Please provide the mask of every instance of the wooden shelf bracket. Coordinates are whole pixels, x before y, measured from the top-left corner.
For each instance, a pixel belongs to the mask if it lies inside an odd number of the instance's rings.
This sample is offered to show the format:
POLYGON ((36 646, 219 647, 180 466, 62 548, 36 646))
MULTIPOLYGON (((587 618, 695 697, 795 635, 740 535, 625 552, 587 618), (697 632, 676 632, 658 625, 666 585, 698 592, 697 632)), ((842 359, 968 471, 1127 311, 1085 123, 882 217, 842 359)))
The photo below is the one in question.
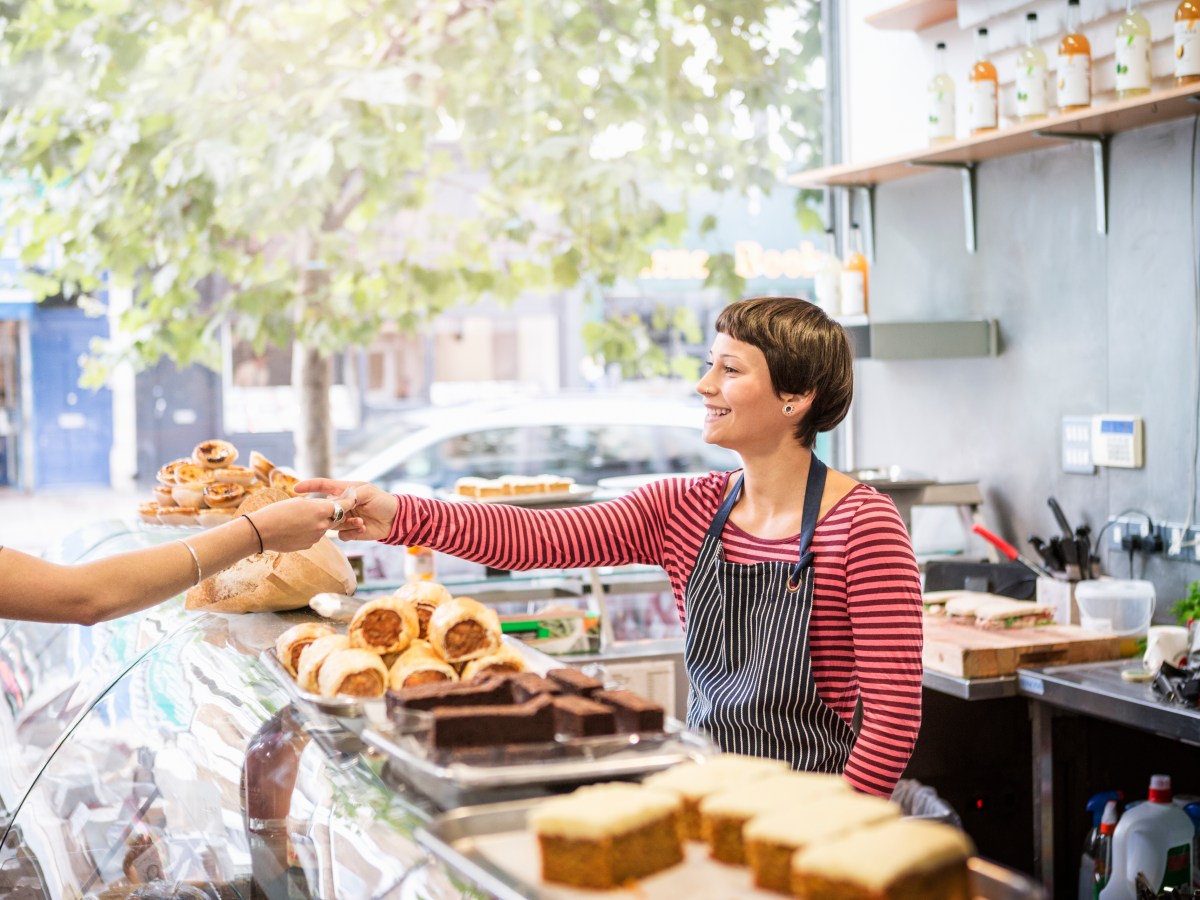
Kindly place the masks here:
POLYGON ((965 243, 968 254, 974 254, 977 248, 976 185, 976 177, 975 173, 977 162, 930 161, 914 160, 908 164, 915 166, 922 166, 957 170, 961 173, 963 196, 965 243))
POLYGON ((1093 152, 1093 172, 1097 230, 1100 235, 1107 236, 1107 201, 1109 174, 1109 149, 1111 134, 1094 134, 1048 131, 1036 131, 1037 137, 1065 140, 1072 140, 1091 143, 1093 152))

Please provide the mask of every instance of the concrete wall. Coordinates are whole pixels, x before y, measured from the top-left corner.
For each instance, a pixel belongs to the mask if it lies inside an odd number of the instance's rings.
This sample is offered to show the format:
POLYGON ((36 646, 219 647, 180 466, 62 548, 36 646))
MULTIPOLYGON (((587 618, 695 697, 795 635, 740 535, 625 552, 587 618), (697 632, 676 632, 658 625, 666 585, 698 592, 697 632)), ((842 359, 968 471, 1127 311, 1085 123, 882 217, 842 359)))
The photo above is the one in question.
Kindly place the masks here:
MULTIPOLYGON (((964 247, 961 183, 956 173, 931 172, 879 186, 876 197, 876 256, 871 293, 874 319, 993 317, 1000 321, 1002 352, 998 358, 915 362, 861 361, 854 414, 853 457, 858 465, 896 464, 947 479, 979 479, 986 495, 985 519, 1032 557, 1026 537, 1058 533, 1045 499, 1055 495, 1072 521, 1098 530, 1109 516, 1135 506, 1159 520, 1184 521, 1188 513, 1189 446, 1196 329, 1194 266, 1189 204, 1193 122, 1192 118, 1115 136, 1111 148, 1109 235, 1095 231, 1091 147, 1072 145, 984 163, 978 169, 978 253, 969 256, 964 247), (1144 417, 1146 464, 1142 470, 1101 469, 1094 475, 1064 474, 1060 462, 1062 415, 1131 412, 1144 417)), ((1200 565, 1151 558, 1143 573, 1158 588, 1158 621, 1169 621, 1168 608, 1200 574, 1200 565)), ((1117 554, 1106 558, 1109 573, 1129 578, 1128 557, 1117 554)), ((1142 558, 1137 558, 1133 576, 1143 577, 1142 558)))

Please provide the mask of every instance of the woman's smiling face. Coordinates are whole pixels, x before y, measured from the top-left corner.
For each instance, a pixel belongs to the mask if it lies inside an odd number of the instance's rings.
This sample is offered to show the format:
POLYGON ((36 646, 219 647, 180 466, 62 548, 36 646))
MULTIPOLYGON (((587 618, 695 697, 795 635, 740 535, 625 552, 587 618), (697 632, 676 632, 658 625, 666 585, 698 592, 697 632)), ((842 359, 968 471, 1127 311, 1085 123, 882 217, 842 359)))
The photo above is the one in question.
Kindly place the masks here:
POLYGON ((704 397, 706 413, 703 431, 704 441, 741 452, 758 444, 776 444, 782 435, 790 435, 794 426, 807 411, 808 403, 801 399, 781 399, 774 391, 765 355, 757 347, 737 340, 725 334, 718 333, 710 350, 709 369, 697 384, 697 391, 704 397), (790 416, 783 415, 782 409, 788 400, 794 404, 795 412, 790 416))

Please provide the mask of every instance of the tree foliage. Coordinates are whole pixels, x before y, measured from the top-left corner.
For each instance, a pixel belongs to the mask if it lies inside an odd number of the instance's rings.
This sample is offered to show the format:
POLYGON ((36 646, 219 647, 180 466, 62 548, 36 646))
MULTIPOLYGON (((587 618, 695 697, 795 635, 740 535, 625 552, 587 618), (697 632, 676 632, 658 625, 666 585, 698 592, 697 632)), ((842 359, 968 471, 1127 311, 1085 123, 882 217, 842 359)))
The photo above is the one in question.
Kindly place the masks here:
POLYGON ((266 0, 59 0, 4 6, 0 51, 5 106, 0 145, 8 186, 0 224, 24 240, 23 260, 31 266, 51 261, 38 287, 95 292, 105 277, 134 290, 117 335, 97 356, 88 377, 98 383, 115 359, 217 363, 217 331, 226 323, 259 348, 293 342, 328 353, 369 342, 384 321, 412 330, 441 310, 486 297, 507 301, 528 290, 562 289, 586 276, 602 286, 638 273, 652 245, 677 241, 686 225, 689 190, 771 191, 788 165, 816 160, 823 84, 815 3, 795 0, 711 0, 702 4, 663 0, 266 0))

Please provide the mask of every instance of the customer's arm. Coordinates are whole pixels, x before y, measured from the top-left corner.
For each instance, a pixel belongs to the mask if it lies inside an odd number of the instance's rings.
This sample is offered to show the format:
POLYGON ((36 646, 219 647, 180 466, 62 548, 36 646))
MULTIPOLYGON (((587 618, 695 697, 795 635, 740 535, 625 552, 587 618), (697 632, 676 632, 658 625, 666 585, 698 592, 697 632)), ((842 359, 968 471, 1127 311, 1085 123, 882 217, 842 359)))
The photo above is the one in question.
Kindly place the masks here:
POLYGON ((310 547, 331 528, 359 527, 359 519, 347 517, 336 526, 332 523, 333 503, 326 500, 295 499, 267 505, 252 513, 178 541, 76 565, 57 565, 10 548, 0 549, 0 618, 92 624, 143 609, 181 593, 199 580, 261 550, 292 551, 310 547))

